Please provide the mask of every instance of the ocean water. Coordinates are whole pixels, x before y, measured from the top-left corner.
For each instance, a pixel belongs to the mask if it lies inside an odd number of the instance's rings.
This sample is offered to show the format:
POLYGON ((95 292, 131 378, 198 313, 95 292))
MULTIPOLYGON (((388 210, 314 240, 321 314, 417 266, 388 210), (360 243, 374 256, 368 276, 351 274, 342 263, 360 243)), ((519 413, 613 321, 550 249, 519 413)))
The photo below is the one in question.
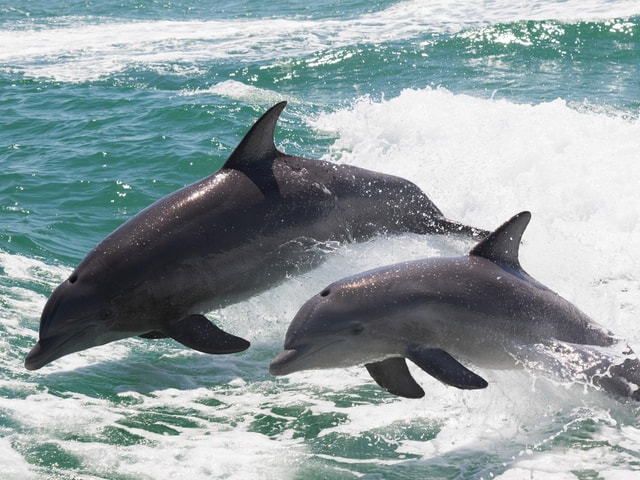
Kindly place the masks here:
POLYGON ((525 208, 534 214, 520 252, 523 268, 640 350, 640 5, 636 0, 498 1, 227 1, 49 1, 11 0, 0 5, 0 477, 4 479, 354 479, 640 479, 640 408, 583 386, 532 371, 478 371, 491 384, 483 391, 462 391, 447 387, 417 369, 411 370, 428 394, 421 400, 397 399, 378 388, 363 368, 304 372, 277 379, 268 375, 268 362, 280 349, 287 326, 301 304, 328 283, 352 273, 406 259, 466 253, 474 244, 466 239, 405 235, 342 246, 319 268, 246 301, 208 314, 222 328, 253 341, 248 352, 213 357, 187 349, 171 340, 128 339, 64 357, 36 372, 25 371, 22 360, 37 338, 39 315, 48 295, 97 242, 132 215, 159 198, 217 170, 258 115, 278 100, 290 101, 277 128, 277 145, 288 153, 343 162, 402 176, 418 184, 449 217, 490 230, 525 208))

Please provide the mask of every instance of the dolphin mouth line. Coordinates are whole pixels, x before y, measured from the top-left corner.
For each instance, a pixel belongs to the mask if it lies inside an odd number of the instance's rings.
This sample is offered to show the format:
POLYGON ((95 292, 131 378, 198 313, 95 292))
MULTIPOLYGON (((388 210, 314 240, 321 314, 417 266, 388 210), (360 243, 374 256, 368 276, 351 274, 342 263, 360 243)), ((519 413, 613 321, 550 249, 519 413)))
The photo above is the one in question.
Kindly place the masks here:
POLYGON ((93 325, 89 325, 65 338, 64 335, 57 335, 44 339, 39 339, 26 356, 25 361, 25 368, 29 370, 36 370, 61 357, 69 353, 73 353, 73 351, 58 355, 61 349, 71 342, 75 338, 83 334, 93 325))
POLYGON ((296 372, 295 364, 310 356, 328 348, 331 346, 345 341, 342 339, 338 339, 314 348, 313 343, 307 343, 297 347, 291 348, 286 348, 273 359, 269 368, 270 373, 275 376, 281 376, 296 372), (290 367, 293 362, 294 369, 288 369, 285 367, 290 367))

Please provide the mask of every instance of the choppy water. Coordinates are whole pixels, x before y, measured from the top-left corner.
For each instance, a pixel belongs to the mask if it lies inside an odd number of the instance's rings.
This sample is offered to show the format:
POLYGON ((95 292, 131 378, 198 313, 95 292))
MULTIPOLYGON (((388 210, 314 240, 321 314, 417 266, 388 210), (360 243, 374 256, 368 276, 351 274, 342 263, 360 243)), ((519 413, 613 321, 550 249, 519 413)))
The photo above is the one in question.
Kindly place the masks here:
POLYGON ((252 349, 236 355, 206 356, 167 341, 126 340, 65 357, 37 372, 27 372, 21 363, 37 337, 40 310, 52 290, 96 243, 127 218, 164 195, 215 171, 258 115, 277 100, 290 100, 277 131, 277 144, 288 153, 335 160, 399 175, 416 182, 448 216, 489 230, 524 208, 534 213, 521 250, 522 264, 532 274, 640 350, 640 10, 637 1, 458 2, 454 1, 290 2, 47 2, 14 1, 0 7, 0 363, 0 461, 3 479, 279 478, 612 479, 640 478, 640 424, 638 407, 530 372, 481 371, 491 384, 487 390, 464 392, 443 386, 420 371, 413 372, 428 394, 421 400, 398 399, 381 391, 362 368, 301 373, 277 380, 268 374, 268 361, 279 351, 287 325, 301 303, 333 279, 398 260, 465 253, 472 245, 465 240, 403 236, 344 246, 317 270, 242 303, 210 314, 219 326, 253 341, 252 349))

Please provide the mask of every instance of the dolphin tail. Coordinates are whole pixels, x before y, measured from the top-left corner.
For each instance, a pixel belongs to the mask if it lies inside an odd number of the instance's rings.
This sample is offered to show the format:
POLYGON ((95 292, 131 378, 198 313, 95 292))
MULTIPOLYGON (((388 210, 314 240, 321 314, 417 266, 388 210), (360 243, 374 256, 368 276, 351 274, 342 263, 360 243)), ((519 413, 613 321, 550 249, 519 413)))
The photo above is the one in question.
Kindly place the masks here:
POLYGON ((604 390, 617 397, 626 398, 630 398, 636 401, 640 401, 640 361, 636 358, 627 358, 622 363, 610 366, 604 375, 594 375, 593 379, 593 383, 603 388, 604 390))
POLYGON ((250 347, 250 343, 246 340, 223 331, 208 320, 205 316, 198 314, 192 314, 174 323, 170 324, 168 328, 163 329, 163 333, 186 346, 204 353, 215 354, 226 354, 239 352, 245 350, 250 347))
POLYGON ((450 220, 444 217, 430 219, 428 228, 431 233, 444 234, 456 234, 466 236, 476 240, 488 237, 491 232, 486 230, 466 225, 459 222, 450 220))

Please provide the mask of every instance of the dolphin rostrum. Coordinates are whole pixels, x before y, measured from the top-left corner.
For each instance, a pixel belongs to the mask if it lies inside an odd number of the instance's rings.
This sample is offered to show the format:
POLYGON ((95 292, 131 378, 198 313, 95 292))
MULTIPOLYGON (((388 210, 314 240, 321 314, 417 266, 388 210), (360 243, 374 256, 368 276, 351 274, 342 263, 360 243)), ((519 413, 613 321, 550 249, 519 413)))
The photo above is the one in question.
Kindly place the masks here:
POLYGON ((96 246, 49 298, 42 313, 38 341, 26 357, 25 368, 35 370, 64 355, 132 336, 151 338, 170 337, 187 346, 206 353, 230 353, 245 350, 250 342, 225 332, 211 323, 202 313, 242 300, 282 281, 289 275, 310 269, 319 263, 335 241, 358 241, 380 233, 408 232, 425 233, 461 233, 473 236, 488 233, 445 219, 441 212, 417 186, 404 179, 351 166, 287 155, 279 151, 274 144, 275 126, 287 102, 281 102, 270 109, 255 123, 218 172, 161 199, 127 221, 96 246))
POLYGON ((522 212, 508 221, 475 246, 467 256, 448 258, 433 258, 395 264, 348 277, 330 285, 303 305, 288 328, 283 351, 271 361, 270 372, 274 375, 286 375, 300 370, 344 367, 364 364, 375 381, 388 392, 410 398, 421 398, 425 393, 411 375, 406 362, 407 358, 441 382, 463 389, 478 389, 488 387, 486 381, 461 363, 458 359, 482 368, 507 368, 544 362, 560 369, 560 374, 574 379, 578 377, 617 396, 640 400, 640 363, 625 344, 595 323, 573 305, 528 275, 520 266, 518 255, 521 237, 530 219, 530 212, 522 212))

